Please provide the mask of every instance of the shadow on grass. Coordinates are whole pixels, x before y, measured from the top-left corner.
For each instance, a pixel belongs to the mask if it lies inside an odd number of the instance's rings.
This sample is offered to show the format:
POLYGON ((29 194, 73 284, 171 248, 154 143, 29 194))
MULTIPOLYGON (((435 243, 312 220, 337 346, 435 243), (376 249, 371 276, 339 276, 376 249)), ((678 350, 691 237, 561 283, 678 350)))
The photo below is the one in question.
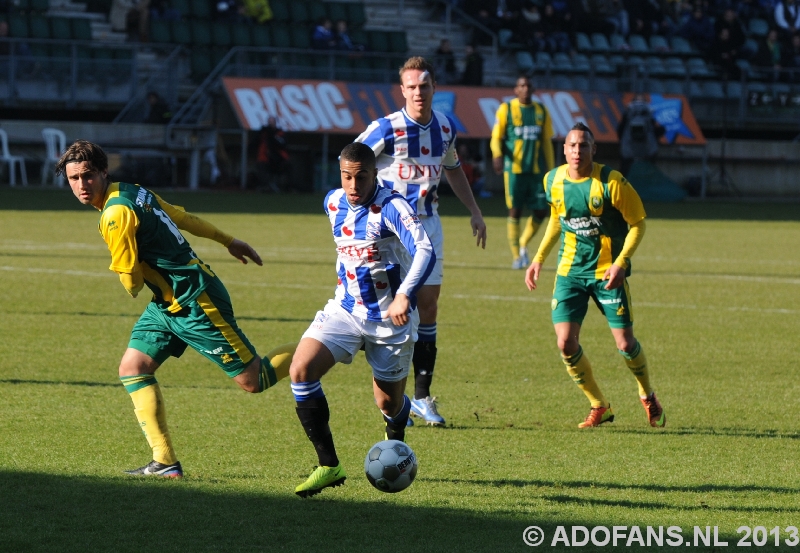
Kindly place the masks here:
MULTIPOLYGON (((800 493, 800 486, 788 487, 753 485, 705 484, 695 485, 673 485, 651 484, 624 484, 612 482, 592 481, 559 481, 507 479, 489 480, 474 480, 425 478, 429 481, 436 482, 494 487, 547 487, 557 489, 576 489, 589 488, 601 490, 641 490, 651 492, 683 492, 696 493, 727 492, 742 493, 751 492, 793 494, 800 493)), ((792 511, 800 512, 800 507, 792 511)), ((617 504, 621 502, 613 502, 617 504)))
MULTIPOLYGON (((631 509, 645 509, 649 510, 668 509, 675 509, 676 505, 663 502, 655 502, 620 500, 608 500, 562 495, 543 496, 545 500, 567 505, 572 504, 584 506, 607 507, 619 507, 631 509)), ((800 513, 800 507, 796 508, 777 507, 773 505, 758 506, 732 505, 717 506, 703 502, 695 505, 680 504, 681 511, 723 511, 747 513, 800 513)))
MULTIPOLYGON (((184 207, 187 211, 199 213, 302 214, 321 215, 324 193, 276 195, 235 190, 203 191, 191 192, 185 189, 154 189, 158 194, 168 202, 184 207)), ((800 213, 796 203, 778 200, 767 202, 720 201, 677 203, 663 203, 647 202, 645 206, 649 217, 653 219, 729 220, 775 221, 800 221, 800 213)), ((0 204, 2 210, 19 210, 92 211, 93 208, 81 205, 68 189, 41 188, 29 187, 25 189, 0 186, 0 204)), ((478 202, 485 217, 507 217, 505 198, 501 194, 490 198, 479 198, 478 202)), ((468 212, 454 196, 445 196, 440 199, 439 213, 446 216, 468 216, 468 212)))
MULTIPOLYGON (((105 479, 0 471, 0 551, 51 552, 205 552, 323 551, 327 552, 410 551, 417 553, 451 551, 487 552, 528 550, 522 541, 523 530, 531 523, 451 509, 408 507, 377 496, 375 502, 337 501, 333 494, 305 500, 292 496, 273 496, 214 490, 216 483, 204 482, 208 491, 198 491, 190 481, 154 481, 105 479)), ((552 537, 556 526, 539 524, 552 537)))

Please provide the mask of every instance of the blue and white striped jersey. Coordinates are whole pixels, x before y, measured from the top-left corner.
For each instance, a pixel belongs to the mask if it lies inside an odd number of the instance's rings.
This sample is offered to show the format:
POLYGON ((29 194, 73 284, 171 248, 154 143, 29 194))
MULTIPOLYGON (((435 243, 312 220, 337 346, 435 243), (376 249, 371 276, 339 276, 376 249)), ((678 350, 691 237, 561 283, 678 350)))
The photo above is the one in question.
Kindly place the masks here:
POLYGON ((437 215, 439 182, 443 168, 451 170, 460 166, 455 147, 456 130, 451 118, 433 109, 430 122, 423 126, 411 118, 404 109, 373 121, 355 141, 364 143, 375 151, 379 182, 403 195, 420 217, 437 215))
POLYGON ((436 259, 431 242, 418 217, 402 196, 387 188, 376 186, 375 194, 366 205, 353 206, 348 201, 343 189, 337 189, 328 193, 325 200, 325 209, 330 221, 338 255, 337 264, 338 283, 334 299, 347 311, 360 318, 376 322, 388 320, 387 311, 396 294, 402 293, 408 296, 413 310, 416 306, 416 293, 433 269, 436 259))

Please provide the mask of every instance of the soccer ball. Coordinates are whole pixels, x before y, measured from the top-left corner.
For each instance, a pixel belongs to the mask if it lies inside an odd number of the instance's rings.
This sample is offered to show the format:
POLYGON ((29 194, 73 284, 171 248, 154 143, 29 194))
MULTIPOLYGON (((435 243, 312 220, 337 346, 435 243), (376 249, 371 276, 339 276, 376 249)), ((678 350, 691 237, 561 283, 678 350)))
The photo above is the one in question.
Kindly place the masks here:
POLYGON ((395 493, 406 489, 415 479, 418 467, 416 456, 412 449, 405 443, 397 440, 384 440, 371 447, 365 459, 364 465, 367 478, 374 487, 381 491, 389 493, 395 493))

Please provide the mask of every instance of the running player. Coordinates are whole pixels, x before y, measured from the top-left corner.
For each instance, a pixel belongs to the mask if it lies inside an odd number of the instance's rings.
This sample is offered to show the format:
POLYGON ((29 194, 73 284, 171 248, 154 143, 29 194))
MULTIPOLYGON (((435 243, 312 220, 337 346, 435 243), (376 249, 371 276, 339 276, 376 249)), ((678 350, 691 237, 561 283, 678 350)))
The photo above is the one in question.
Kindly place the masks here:
POLYGON ((80 139, 69 147, 56 165, 56 174, 65 174, 74 194, 82 204, 93 206, 101 212, 99 230, 111 253, 111 270, 117 273, 124 288, 134 299, 146 285, 154 295, 134 327, 128 346, 119 366, 119 377, 133 402, 137 419, 153 452, 153 460, 143 467, 125 472, 132 475, 148 475, 172 478, 183 477, 183 469, 175 454, 167 425, 165 403, 154 373, 170 356, 180 357, 188 345, 215 363, 244 390, 251 393, 260 393, 287 375, 296 344, 281 346, 261 358, 237 325, 227 290, 209 266, 199 260, 180 230, 218 242, 245 265, 250 260, 262 266, 261 258, 250 245, 225 233, 202 219, 168 203, 146 188, 123 182, 109 182, 107 156, 100 146, 80 139))
POLYGON ((416 294, 436 264, 432 244, 413 209, 401 195, 376 183, 377 172, 373 150, 361 143, 352 143, 344 148, 340 157, 341 188, 331 191, 325 199, 325 211, 329 218, 338 255, 337 267, 338 281, 335 296, 316 317, 302 338, 293 359, 290 371, 298 418, 317 453, 319 464, 306 481, 295 488, 296 495, 307 497, 317 494, 325 488, 341 485, 346 478, 346 473, 337 455, 329 425, 330 411, 319 380, 338 362, 349 363, 362 347, 372 368, 374 399, 384 418, 386 438, 403 441, 411 404, 404 392, 417 332, 416 294))
POLYGON ((650 382, 648 366, 642 346, 634 336, 632 307, 627 278, 631 270, 631 258, 644 235, 646 215, 640 198, 629 182, 617 171, 593 161, 596 150, 593 134, 585 124, 577 122, 567 136, 563 147, 567 163, 547 173, 544 182, 548 202, 551 207, 550 220, 544 237, 524 279, 529 290, 535 290, 543 262, 560 237, 562 245, 559 253, 557 273, 551 306, 558 346, 568 373, 590 401, 592 409, 579 428, 595 427, 615 419, 610 405, 594 379, 591 365, 579 342, 580 329, 591 298, 605 315, 620 354, 637 381, 639 395, 650 425, 654 427, 665 427, 666 417, 650 382))
POLYGON ((507 232, 513 260, 511 269, 525 269, 530 262, 527 245, 549 212, 542 183, 542 176, 554 167, 554 157, 552 141, 553 131, 552 120, 545 106, 532 100, 532 85, 529 77, 523 75, 518 78, 514 89, 515 99, 501 104, 497 111, 490 145, 493 157, 493 167, 496 173, 504 176, 506 204, 508 209, 507 232), (520 236, 520 221, 524 207, 532 211, 524 230, 520 236))
POLYGON ((420 417, 429 425, 444 426, 446 421, 438 412, 437 405, 430 391, 436 359, 438 301, 443 277, 443 233, 437 209, 440 178, 443 170, 454 193, 470 212, 472 230, 479 246, 485 249, 486 225, 456 154, 456 126, 448 116, 432 109, 435 82, 434 67, 422 57, 411 57, 400 69, 401 91, 407 103, 403 109, 372 122, 356 140, 371 147, 377 158, 378 177, 381 184, 402 194, 416 212, 432 241, 436 257, 436 266, 419 292, 419 339, 415 346, 413 358, 415 381, 412 415, 420 417))

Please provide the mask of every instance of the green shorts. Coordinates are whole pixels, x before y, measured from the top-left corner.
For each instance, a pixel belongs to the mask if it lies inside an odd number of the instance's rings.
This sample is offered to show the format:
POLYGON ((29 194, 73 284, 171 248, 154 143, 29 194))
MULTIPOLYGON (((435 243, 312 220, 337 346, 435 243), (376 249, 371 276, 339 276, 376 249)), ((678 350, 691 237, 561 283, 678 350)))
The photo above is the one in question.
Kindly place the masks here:
POLYGON ((543 184, 543 175, 530 173, 522 174, 517 174, 507 171, 504 174, 505 193, 507 208, 526 208, 532 210, 543 210, 548 209, 545 190, 543 184))
POLYGON ((568 277, 557 275, 555 280, 553 296, 551 303, 552 317, 553 324, 567 322, 582 324, 587 312, 589 299, 592 298, 597 306, 607 319, 610 328, 627 328, 633 325, 630 294, 627 279, 619 288, 612 290, 605 290, 606 281, 596 279, 568 277))
POLYGON ((170 356, 180 357, 188 346, 215 363, 231 377, 235 377, 243 371, 257 354, 255 349, 236 323, 229 295, 223 284, 216 278, 198 298, 178 313, 171 313, 159 302, 151 301, 133 328, 128 347, 142 352, 162 365, 170 356))

